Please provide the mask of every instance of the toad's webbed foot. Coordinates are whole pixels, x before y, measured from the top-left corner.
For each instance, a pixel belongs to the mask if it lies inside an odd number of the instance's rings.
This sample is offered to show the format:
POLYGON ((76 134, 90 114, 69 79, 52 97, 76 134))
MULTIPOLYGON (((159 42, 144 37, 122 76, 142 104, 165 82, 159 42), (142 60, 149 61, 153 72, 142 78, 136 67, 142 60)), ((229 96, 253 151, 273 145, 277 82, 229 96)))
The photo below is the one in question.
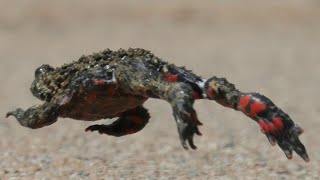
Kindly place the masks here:
POLYGON ((304 145, 300 141, 298 136, 303 133, 303 129, 293 122, 291 118, 284 112, 274 104, 271 100, 264 96, 257 93, 244 93, 236 89, 234 85, 228 82, 226 79, 214 77, 206 81, 205 89, 208 99, 214 100, 218 102, 219 104, 241 111, 246 115, 257 122, 260 126, 261 130, 267 137, 269 141, 272 145, 278 144, 280 148, 284 151, 288 159, 292 159, 292 152, 293 150, 299 155, 307 162, 309 161, 308 155, 304 145))
POLYGON ((278 144, 279 146, 284 152, 288 159, 292 159, 292 152, 293 150, 299 155, 306 161, 308 162, 309 158, 304 145, 300 141, 298 136, 303 133, 303 129, 293 122, 290 117, 279 108, 270 100, 264 96, 256 93, 245 93, 241 96, 240 96, 238 109, 245 113, 245 114, 259 123, 261 130, 267 137, 269 141, 272 145, 278 144))
POLYGON ((124 112, 120 114, 120 118, 113 122, 112 124, 108 125, 93 125, 86 128, 85 131, 97 131, 101 134, 107 134, 109 135, 118 137, 126 135, 135 133, 143 129, 146 125, 147 124, 150 117, 148 111, 144 107, 140 106, 137 107, 132 109, 124 112))

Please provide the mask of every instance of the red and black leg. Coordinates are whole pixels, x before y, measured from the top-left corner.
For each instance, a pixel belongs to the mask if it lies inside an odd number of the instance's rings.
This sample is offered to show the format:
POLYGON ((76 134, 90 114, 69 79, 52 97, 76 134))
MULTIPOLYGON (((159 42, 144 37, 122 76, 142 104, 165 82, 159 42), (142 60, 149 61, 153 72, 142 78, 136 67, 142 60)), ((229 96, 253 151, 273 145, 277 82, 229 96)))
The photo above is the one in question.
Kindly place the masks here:
POLYGON ((284 112, 274 104, 271 100, 264 96, 257 93, 243 93, 236 89, 234 85, 228 82, 225 78, 220 78, 214 77, 206 81, 205 88, 206 93, 208 99, 215 100, 220 104, 240 111, 258 123, 260 127, 262 132, 266 135, 269 141, 273 145, 278 144, 280 148, 284 151, 288 159, 292 159, 292 152, 295 151, 299 155, 306 161, 308 162, 309 158, 306 150, 304 145, 300 141, 298 136, 303 133, 303 129, 293 122, 293 120, 284 112))
POLYGON ((141 130, 145 127, 149 120, 150 116, 148 112, 144 107, 140 106, 137 107, 132 109, 121 113, 119 118, 111 124, 109 125, 92 125, 85 129, 85 131, 97 131, 101 134, 107 134, 109 135, 118 137, 126 135, 135 133, 141 130))

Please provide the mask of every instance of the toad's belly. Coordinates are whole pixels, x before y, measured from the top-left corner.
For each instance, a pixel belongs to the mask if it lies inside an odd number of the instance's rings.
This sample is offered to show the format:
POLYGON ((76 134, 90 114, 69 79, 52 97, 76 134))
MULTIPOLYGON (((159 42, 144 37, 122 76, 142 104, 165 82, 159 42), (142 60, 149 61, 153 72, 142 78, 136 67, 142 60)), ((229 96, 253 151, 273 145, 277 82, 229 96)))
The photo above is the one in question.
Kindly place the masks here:
POLYGON ((111 118, 121 116, 121 113, 127 110, 135 107, 144 103, 148 98, 140 96, 128 94, 115 95, 101 94, 96 92, 92 92, 85 95, 78 95, 77 97, 73 97, 61 108, 60 115, 61 117, 65 117, 80 120, 93 121, 107 118, 111 118))

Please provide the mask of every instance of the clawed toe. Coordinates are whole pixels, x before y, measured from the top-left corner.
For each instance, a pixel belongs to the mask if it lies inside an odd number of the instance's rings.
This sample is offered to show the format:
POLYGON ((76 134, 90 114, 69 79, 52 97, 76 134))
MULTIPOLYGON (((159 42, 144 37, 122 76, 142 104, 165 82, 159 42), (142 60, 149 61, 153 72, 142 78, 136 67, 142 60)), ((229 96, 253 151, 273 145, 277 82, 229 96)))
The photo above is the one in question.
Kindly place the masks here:
POLYGON ((296 124, 294 124, 291 128, 285 129, 282 130, 284 131, 270 131, 267 133, 265 133, 271 145, 275 145, 277 143, 279 146, 283 151, 288 159, 292 159, 293 155, 293 151, 294 151, 303 159, 307 162, 311 161, 310 160, 304 145, 303 145, 299 139, 299 135, 303 134, 303 129, 296 124))
POLYGON ((10 117, 8 116, 13 116, 17 118, 18 117, 22 114, 23 114, 24 111, 20 108, 17 109, 13 111, 9 111, 11 112, 6 113, 6 118, 10 117))
POLYGON ((8 117, 13 115, 13 112, 9 112, 5 114, 7 115, 4 117, 8 118, 8 117))
POLYGON ((105 125, 92 125, 88 127, 85 129, 85 132, 90 132, 97 131, 101 134, 105 133, 106 130, 105 125))
POLYGON ((276 140, 272 135, 266 134, 267 137, 269 141, 269 143, 273 146, 277 145, 276 144, 276 140))
POLYGON ((187 141, 192 150, 193 149, 197 149, 197 147, 194 143, 193 139, 195 134, 199 135, 200 136, 202 135, 198 128, 199 124, 199 123, 196 122, 200 122, 197 118, 196 116, 191 116, 192 115, 186 116, 189 118, 186 118, 185 122, 179 118, 181 117, 177 115, 175 115, 176 121, 178 126, 178 130, 180 138, 181 143, 184 148, 184 149, 188 149, 187 141), (191 120, 192 117, 194 118, 195 117, 196 119, 191 120))

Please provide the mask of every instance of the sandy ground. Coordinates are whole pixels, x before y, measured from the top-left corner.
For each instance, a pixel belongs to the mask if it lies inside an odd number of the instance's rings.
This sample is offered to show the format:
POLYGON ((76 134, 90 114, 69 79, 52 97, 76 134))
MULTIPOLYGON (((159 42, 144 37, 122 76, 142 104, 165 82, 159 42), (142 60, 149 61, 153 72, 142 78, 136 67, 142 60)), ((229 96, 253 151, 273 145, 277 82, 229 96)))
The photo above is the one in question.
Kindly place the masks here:
MULTIPOLYGON (((188 1, 151 1, 147 0, 119 2, 115 1, 84 0, 52 1, 46 0, 18 1, 0 0, 0 99, 0 113, 2 117, 0 121, 0 179, 157 179, 319 179, 320 171, 320 142, 318 134, 320 130, 320 102, 318 98, 320 90, 320 20, 320 3, 316 1, 283 0, 279 1, 218 1, 214 3, 210 0, 188 1), (6 112, 18 107, 27 108, 40 102, 33 97, 29 91, 35 69, 42 64, 51 64, 55 66, 78 59, 82 54, 87 54, 107 48, 116 49, 130 47, 141 47, 152 50, 157 56, 180 65, 184 65, 195 72, 206 77, 216 76, 225 77, 243 91, 253 91, 262 93, 269 97, 306 130, 301 137, 309 152, 311 162, 307 163, 295 155, 293 160, 287 160, 280 148, 270 146, 266 138, 260 132, 258 125, 240 113, 220 106, 213 102, 200 101, 195 104, 199 117, 204 124, 201 129, 204 135, 195 139, 199 149, 195 151, 185 151, 180 145, 170 107, 165 101, 149 100, 146 104, 152 115, 152 120, 144 130, 137 134, 121 138, 117 138, 84 132, 85 127, 94 123, 62 119, 51 126, 36 130, 32 130, 22 127, 12 118, 8 119, 3 118, 6 112)), ((97 123, 108 122, 104 120, 97 123)))

